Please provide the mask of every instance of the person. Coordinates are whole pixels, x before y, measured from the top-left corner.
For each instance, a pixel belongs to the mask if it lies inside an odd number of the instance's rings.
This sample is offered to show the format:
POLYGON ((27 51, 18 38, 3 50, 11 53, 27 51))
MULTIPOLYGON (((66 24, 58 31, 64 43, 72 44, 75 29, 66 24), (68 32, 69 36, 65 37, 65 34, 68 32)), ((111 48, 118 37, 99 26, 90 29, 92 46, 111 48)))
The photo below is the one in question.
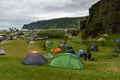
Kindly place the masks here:
POLYGON ((45 41, 43 47, 46 52, 47 50, 47 46, 48 48, 49 41, 45 41))
POLYGON ((75 54, 75 52, 72 47, 69 47, 67 51, 67 53, 75 54))
POLYGON ((64 41, 60 41, 60 45, 59 45, 62 51, 62 53, 65 53, 66 52, 66 48, 65 47, 67 43, 66 40, 62 40, 64 41))
POLYGON ((90 46, 89 43, 86 49, 87 56, 88 60, 91 60, 91 55, 92 57, 91 53, 90 46))

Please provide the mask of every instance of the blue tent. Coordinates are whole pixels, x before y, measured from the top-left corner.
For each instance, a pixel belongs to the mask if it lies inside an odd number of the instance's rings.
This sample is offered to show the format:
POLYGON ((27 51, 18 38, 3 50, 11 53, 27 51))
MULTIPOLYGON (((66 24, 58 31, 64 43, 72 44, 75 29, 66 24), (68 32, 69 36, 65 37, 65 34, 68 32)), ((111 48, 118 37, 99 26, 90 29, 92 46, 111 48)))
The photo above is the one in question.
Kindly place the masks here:
POLYGON ((78 58, 83 57, 83 56, 85 53, 81 48, 78 52, 78 58))
POLYGON ((120 43, 120 39, 117 39, 116 42, 119 43, 120 43))

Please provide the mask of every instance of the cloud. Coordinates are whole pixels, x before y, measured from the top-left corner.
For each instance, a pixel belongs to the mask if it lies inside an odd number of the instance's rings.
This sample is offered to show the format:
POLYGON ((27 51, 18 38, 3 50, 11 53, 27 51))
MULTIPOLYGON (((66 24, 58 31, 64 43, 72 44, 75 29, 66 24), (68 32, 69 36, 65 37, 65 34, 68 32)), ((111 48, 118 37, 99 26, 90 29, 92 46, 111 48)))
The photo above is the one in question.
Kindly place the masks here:
POLYGON ((88 10, 92 4, 93 4, 99 0, 0 0, 0 14, 1 12, 0 19, 0 29, 7 28, 5 29, 12 27, 12 26, 14 27, 21 28, 23 25, 24 24, 39 20, 43 20, 55 18, 64 17, 72 17, 85 16, 89 14, 88 11, 88 10))

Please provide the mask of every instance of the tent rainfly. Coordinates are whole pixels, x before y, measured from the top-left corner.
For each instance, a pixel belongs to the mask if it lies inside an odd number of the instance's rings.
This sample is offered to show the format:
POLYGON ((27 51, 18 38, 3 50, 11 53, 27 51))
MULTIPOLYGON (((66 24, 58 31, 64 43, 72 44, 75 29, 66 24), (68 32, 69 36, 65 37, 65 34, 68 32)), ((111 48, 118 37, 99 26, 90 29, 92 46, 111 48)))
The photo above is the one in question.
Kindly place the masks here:
POLYGON ((43 56, 40 54, 38 54, 40 53, 36 51, 32 51, 31 53, 27 55, 23 61, 23 64, 29 65, 33 65, 38 66, 47 62, 47 59, 43 56))
POLYGON ((83 69, 84 67, 84 63, 83 65, 82 61, 80 61, 76 55, 69 53, 62 53, 64 54, 60 54, 50 62, 49 66, 57 67, 62 68, 75 69, 83 69))
POLYGON ((4 50, 0 50, 0 55, 5 55, 6 54, 4 50))

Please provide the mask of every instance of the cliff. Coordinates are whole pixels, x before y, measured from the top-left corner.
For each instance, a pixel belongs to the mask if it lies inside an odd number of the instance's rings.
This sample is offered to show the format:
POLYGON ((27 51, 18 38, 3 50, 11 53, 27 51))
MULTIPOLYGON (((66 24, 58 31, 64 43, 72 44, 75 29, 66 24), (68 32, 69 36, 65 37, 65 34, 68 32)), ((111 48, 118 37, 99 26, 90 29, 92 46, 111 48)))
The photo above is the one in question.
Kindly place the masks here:
POLYGON ((120 0, 101 0, 96 3, 97 4, 92 5, 92 6, 89 10, 89 15, 90 13, 88 20, 86 22, 86 27, 83 33, 82 37, 85 38, 89 36, 95 37, 96 36, 100 34, 107 33, 120 33, 120 0))

